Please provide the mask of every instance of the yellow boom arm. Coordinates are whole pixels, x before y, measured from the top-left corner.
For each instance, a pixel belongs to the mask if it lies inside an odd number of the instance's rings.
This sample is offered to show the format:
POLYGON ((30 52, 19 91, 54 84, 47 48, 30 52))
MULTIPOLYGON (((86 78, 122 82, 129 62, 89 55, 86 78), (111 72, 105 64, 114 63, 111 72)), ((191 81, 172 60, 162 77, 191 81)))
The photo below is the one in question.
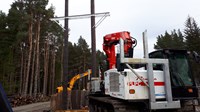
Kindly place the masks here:
MULTIPOLYGON (((75 82, 79 79, 86 76, 90 75, 92 71, 89 69, 88 71, 81 74, 78 74, 73 77, 68 84, 67 90, 70 91, 71 91, 73 87, 75 82)), ((57 91, 58 93, 62 91, 63 91, 63 86, 59 86, 58 88, 57 86, 57 91)))
POLYGON ((68 90, 70 91, 70 89, 71 91, 73 87, 75 82, 79 79, 83 77, 87 76, 91 74, 91 70, 90 69, 86 72, 81 74, 78 74, 71 79, 69 83, 69 85, 67 89, 68 90))

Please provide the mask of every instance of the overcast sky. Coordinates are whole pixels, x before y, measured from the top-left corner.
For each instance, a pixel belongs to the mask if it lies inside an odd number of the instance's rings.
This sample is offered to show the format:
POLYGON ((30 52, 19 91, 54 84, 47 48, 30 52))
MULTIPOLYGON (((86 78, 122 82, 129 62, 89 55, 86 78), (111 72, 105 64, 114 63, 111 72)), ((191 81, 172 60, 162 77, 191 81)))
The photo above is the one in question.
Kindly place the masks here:
MULTIPOLYGON (((149 51, 153 51, 153 44, 155 44, 157 36, 164 33, 166 30, 170 31, 174 29, 179 29, 183 30, 185 22, 188 16, 194 17, 196 21, 200 24, 200 0, 95 0, 95 13, 106 12, 110 12, 110 16, 105 19, 96 29, 96 39, 97 49, 102 50, 102 46, 103 36, 107 34, 122 31, 129 31, 133 37, 138 40, 138 44, 135 49, 134 53, 135 57, 143 57, 142 39, 142 33, 144 30, 148 30, 149 51)), ((82 19, 80 20, 70 20, 69 23, 70 32, 69 41, 77 43, 78 38, 81 36, 86 39, 89 45, 91 44, 90 23, 90 19, 82 19)), ((69 0, 69 15, 73 15, 88 14, 90 13, 90 0, 69 0)), ((55 14, 58 16, 64 16, 64 0, 49 0, 49 4, 55 5, 55 14)), ((14 0, 4 0, 0 5, 0 10, 7 13, 10 6, 14 0)), ((96 18, 97 22, 100 18, 96 18)))

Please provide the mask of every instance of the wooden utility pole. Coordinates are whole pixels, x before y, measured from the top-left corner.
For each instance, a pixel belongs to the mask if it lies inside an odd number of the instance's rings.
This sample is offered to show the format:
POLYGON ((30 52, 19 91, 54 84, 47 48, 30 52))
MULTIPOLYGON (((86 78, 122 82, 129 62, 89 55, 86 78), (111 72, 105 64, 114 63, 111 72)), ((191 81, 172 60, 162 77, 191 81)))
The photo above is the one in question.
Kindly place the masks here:
MULTIPOLYGON (((64 80, 63 87, 63 92, 62 96, 63 96, 62 100, 63 104, 62 102, 63 106, 63 109, 67 109, 67 100, 66 102, 67 96, 67 90, 68 74, 68 18, 66 18, 64 22, 64 30, 65 28, 64 33, 64 54, 63 58, 64 56, 63 62, 64 60, 63 67, 63 82, 64 80)), ((68 0, 65 0, 65 17, 68 17, 68 0)))
MULTIPOLYGON (((95 21, 95 16, 91 16, 91 38, 92 52, 92 77, 96 77, 96 36, 95 21)), ((93 0, 91 0, 91 15, 94 14, 95 14, 95 1, 93 0)))

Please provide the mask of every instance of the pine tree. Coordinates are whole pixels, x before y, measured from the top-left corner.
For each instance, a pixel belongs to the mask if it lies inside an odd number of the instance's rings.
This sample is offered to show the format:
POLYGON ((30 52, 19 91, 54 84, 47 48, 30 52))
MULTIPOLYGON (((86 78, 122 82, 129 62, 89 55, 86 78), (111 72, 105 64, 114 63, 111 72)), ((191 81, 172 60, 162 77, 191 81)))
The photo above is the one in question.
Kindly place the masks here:
POLYGON ((155 45, 154 46, 155 49, 185 49, 184 39, 182 34, 180 30, 176 31, 177 30, 173 30, 170 35, 167 31, 166 31, 164 35, 160 35, 157 37, 157 41, 155 45))
POLYGON ((200 46, 200 43, 199 45, 200 41, 200 29, 197 24, 195 20, 193 19, 195 18, 189 17, 188 17, 187 21, 186 19, 184 34, 185 32, 185 37, 186 41, 187 49, 191 51, 195 51, 199 53, 200 53, 200 48, 199 50, 200 46))
MULTIPOLYGON (((185 32, 185 37, 187 48, 187 50, 192 51, 190 52, 195 51, 199 54, 200 54, 200 29, 197 24, 195 20, 193 19, 195 18, 189 17, 188 17, 187 21, 186 19, 184 34, 185 32)), ((194 75, 196 80, 199 81, 200 79, 200 75, 199 77, 200 71, 200 65, 195 62, 193 58, 191 61, 192 65, 192 67, 191 67, 193 71, 192 72, 194 75)))
MULTIPOLYGON (((2 80, 8 81, 9 79, 9 84, 3 84, 7 85, 6 90, 10 89, 11 90, 18 90, 19 93, 23 93, 25 95, 29 94, 31 95, 34 90, 34 95, 41 91, 40 86, 42 87, 39 83, 42 79, 46 79, 40 73, 43 68, 43 61, 39 61, 42 59, 43 52, 42 52, 43 46, 45 39, 43 39, 49 35, 47 34, 53 34, 50 36, 54 38, 55 42, 50 41, 48 44, 52 43, 51 44, 50 50, 56 50, 60 43, 56 43, 63 34, 62 28, 54 22, 48 19, 54 17, 54 9, 52 5, 49 9, 46 9, 46 5, 48 4, 48 0, 37 1, 33 0, 32 1, 26 0, 22 1, 17 1, 13 2, 9 11, 8 16, 1 12, 0 15, 0 43, 1 48, 0 49, 0 53, 1 57, 0 62, 1 69, 0 69, 2 76, 2 80), (11 82, 16 84, 12 84, 13 89, 11 86, 11 82), (3 54, 6 57, 3 60, 3 54), (8 73, 9 77, 5 77, 8 73), (29 93, 28 91, 29 88, 29 93)), ((46 82, 50 82, 49 78, 46 82)), ((47 69, 50 71, 49 66, 47 69)), ((56 52, 51 54, 54 55, 56 52)), ((55 59, 55 61, 57 60, 59 59, 55 59)), ((51 65, 52 67, 55 65, 51 65)), ((42 88, 48 89, 44 87, 42 88)), ((15 91, 10 91, 13 92, 15 91)))
POLYGON ((179 28, 176 33, 176 30, 174 30, 171 32, 173 47, 175 49, 185 49, 185 46, 184 37, 180 30, 179 28))

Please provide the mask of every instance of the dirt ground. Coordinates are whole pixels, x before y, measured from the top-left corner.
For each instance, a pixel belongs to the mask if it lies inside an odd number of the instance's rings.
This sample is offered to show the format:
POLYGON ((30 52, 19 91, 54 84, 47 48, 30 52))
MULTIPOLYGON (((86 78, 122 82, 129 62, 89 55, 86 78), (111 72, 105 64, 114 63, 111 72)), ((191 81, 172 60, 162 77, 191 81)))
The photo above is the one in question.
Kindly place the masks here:
POLYGON ((58 110, 55 112, 89 112, 89 110, 58 110))
POLYGON ((89 112, 89 110, 56 110, 58 111, 54 111, 57 112, 89 112))
POLYGON ((41 103, 37 103, 26 105, 13 108, 13 111, 16 112, 42 112, 46 110, 46 111, 49 110, 50 110, 50 102, 39 102, 41 103))

